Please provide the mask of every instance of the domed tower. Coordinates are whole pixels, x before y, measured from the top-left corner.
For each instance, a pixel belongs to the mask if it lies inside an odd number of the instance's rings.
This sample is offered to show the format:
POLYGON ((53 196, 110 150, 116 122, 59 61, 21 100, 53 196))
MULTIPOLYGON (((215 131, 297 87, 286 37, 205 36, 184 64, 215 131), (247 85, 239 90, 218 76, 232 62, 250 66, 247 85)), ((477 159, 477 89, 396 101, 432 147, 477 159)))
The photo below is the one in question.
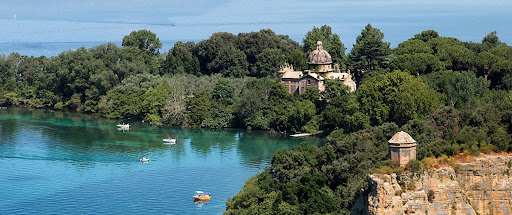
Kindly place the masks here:
POLYGON ((406 132, 401 131, 398 132, 388 141, 389 145, 389 155, 391 160, 399 161, 400 166, 404 166, 411 160, 416 160, 416 147, 417 145, 415 140, 406 132))
POLYGON ((333 71, 332 66, 332 60, 331 56, 328 52, 323 49, 323 46, 321 41, 317 41, 316 46, 317 44, 316 50, 313 50, 309 55, 307 61, 309 68, 312 72, 328 72, 333 71))

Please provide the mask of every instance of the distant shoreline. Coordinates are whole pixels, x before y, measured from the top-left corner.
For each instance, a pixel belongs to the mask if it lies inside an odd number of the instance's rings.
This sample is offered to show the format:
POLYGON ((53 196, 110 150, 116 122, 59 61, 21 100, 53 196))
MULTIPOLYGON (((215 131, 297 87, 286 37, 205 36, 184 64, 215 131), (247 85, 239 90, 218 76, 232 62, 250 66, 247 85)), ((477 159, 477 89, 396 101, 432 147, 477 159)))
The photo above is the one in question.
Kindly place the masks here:
MULTIPOLYGON (((121 46, 122 41, 51 41, 45 42, 36 41, 32 42, 0 42, 0 54, 7 55, 14 53, 18 53, 23 56, 31 56, 38 57, 42 56, 51 57, 57 56, 65 51, 71 50, 75 50, 82 47, 91 48, 105 44, 109 43, 113 43, 117 45, 117 46, 121 46)), ((176 42, 185 40, 162 40, 162 47, 160 50, 161 53, 164 53, 171 49, 176 42)), ((195 42, 201 41, 199 40, 189 40, 195 42)))

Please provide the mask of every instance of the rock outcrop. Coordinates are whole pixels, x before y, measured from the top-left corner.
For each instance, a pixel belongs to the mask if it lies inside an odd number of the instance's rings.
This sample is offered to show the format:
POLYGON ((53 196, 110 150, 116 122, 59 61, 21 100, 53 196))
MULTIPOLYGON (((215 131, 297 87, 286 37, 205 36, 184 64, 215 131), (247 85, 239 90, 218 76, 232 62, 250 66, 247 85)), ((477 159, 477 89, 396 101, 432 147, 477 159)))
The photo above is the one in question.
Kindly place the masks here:
POLYGON ((359 198, 352 210, 352 214, 444 214, 448 215, 455 214, 512 214, 512 156, 487 156, 476 158, 471 163, 457 163, 455 169, 448 166, 430 170, 419 174, 388 175, 378 174, 373 174, 368 177, 370 187, 367 193, 359 198))

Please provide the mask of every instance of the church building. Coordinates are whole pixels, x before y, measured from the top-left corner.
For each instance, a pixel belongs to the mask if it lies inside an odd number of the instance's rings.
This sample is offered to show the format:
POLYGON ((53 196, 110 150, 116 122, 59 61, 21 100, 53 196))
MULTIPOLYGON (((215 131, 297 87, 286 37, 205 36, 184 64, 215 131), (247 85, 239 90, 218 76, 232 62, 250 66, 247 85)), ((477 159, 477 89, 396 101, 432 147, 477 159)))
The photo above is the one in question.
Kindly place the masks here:
POLYGON ((290 94, 297 94, 302 95, 307 88, 316 88, 321 92, 325 90, 325 80, 337 80, 341 81, 346 85, 350 87, 350 92, 354 92, 356 89, 356 84, 353 80, 349 70, 348 72, 341 72, 337 63, 333 67, 331 55, 328 52, 324 50, 321 41, 317 41, 317 45, 316 50, 313 50, 309 55, 307 60, 308 66, 308 70, 302 71, 294 71, 292 64, 281 67, 280 72, 280 82, 286 85, 287 89, 290 94))

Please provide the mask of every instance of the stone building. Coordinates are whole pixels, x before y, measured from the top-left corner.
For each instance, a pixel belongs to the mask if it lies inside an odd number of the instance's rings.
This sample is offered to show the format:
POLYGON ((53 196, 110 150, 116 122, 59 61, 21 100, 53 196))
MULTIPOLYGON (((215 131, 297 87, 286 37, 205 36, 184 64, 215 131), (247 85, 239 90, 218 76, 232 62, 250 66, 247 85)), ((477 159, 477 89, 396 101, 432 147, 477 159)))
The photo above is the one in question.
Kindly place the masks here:
POLYGON ((317 88, 320 92, 325 90, 324 80, 337 80, 341 81, 346 85, 350 87, 350 91, 353 92, 356 90, 356 85, 352 78, 350 71, 346 72, 341 72, 337 63, 333 67, 331 55, 326 51, 323 48, 322 42, 318 40, 316 49, 310 53, 307 60, 308 66, 308 70, 302 71, 294 71, 292 64, 281 67, 280 72, 280 82, 286 85, 287 89, 290 94, 297 94, 301 95, 308 88, 317 88))
POLYGON ((399 161, 400 166, 404 166, 411 160, 416 160, 416 141, 406 132, 401 131, 397 133, 388 141, 389 145, 389 155, 391 160, 399 161))

